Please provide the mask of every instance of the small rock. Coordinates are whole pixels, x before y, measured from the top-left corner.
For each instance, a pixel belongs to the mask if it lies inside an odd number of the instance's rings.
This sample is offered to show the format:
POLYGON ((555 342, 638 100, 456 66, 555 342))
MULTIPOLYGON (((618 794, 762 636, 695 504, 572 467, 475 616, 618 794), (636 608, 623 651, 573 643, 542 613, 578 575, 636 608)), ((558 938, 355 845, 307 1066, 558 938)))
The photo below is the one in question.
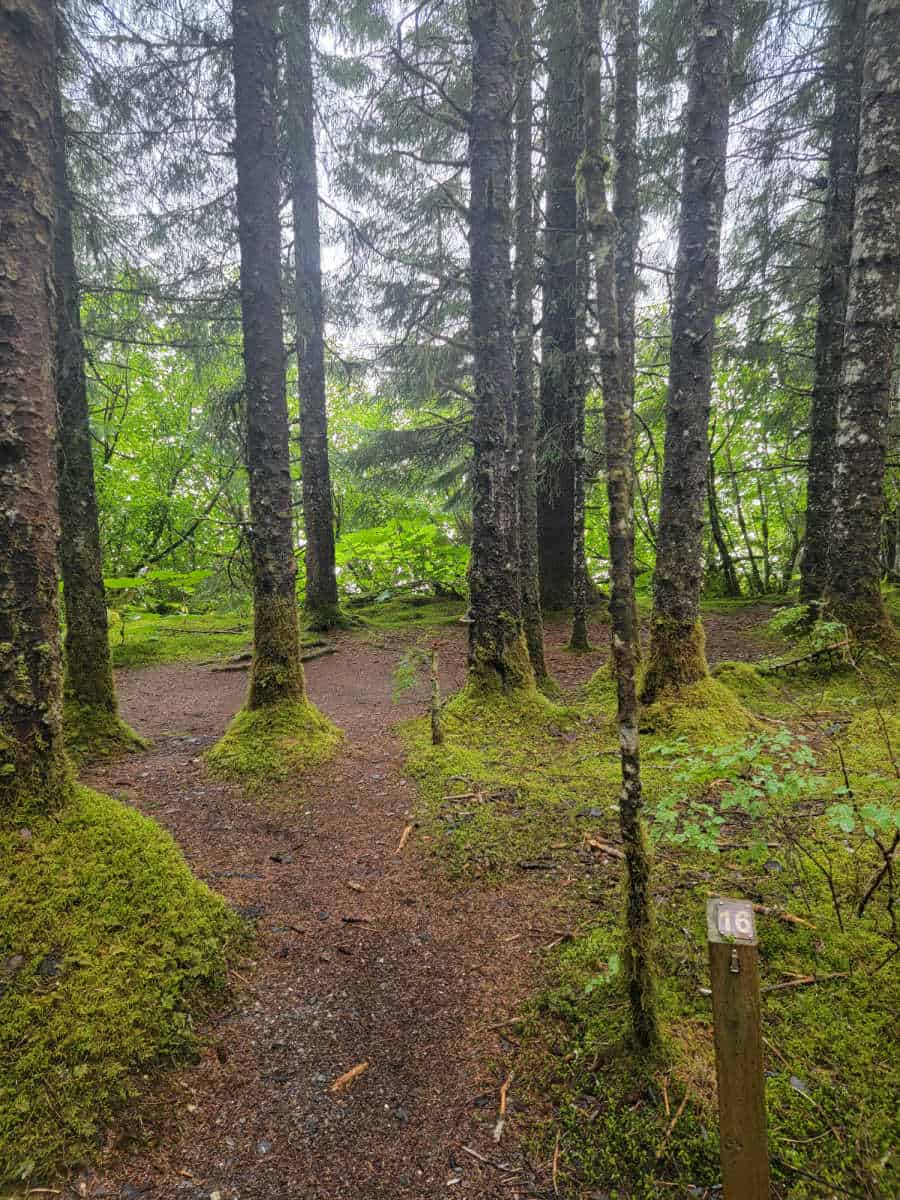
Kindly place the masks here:
POLYGON ((319 921, 327 921, 329 918, 329 913, 325 911, 317 912, 316 916, 319 921))
POLYGON ((256 1148, 258 1153, 262 1155, 268 1154, 272 1149, 272 1144, 268 1141, 262 1138, 257 1144, 256 1148))
POLYGON ((209 1200, 222 1200, 222 1193, 218 1190, 213 1190, 209 1195, 209 1200))
POLYGON ((399 1122, 404 1123, 408 1120, 408 1113, 403 1107, 399 1107, 395 1110, 394 1115, 395 1119, 399 1122))
POLYGON ((286 865, 291 865, 294 861, 294 857, 292 853, 288 852, 276 852, 269 856, 270 860, 274 862, 286 865))
POLYGON ((21 841, 27 842, 31 840, 33 835, 30 829, 26 827, 18 829, 18 835, 21 841))

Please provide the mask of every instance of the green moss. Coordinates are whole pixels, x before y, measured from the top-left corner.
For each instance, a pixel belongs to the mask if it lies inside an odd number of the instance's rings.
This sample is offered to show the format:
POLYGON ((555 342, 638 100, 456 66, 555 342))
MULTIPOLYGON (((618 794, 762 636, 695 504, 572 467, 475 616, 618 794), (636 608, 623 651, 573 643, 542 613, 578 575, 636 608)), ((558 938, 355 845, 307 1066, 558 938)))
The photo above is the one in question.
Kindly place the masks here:
POLYGON ((753 707, 766 704, 777 692, 777 687, 771 677, 764 676, 753 663, 740 661, 722 660, 712 669, 712 677, 732 692, 744 703, 753 707))
POLYGON ((721 744, 754 727, 755 723, 753 716, 742 704, 737 694, 718 679, 707 676, 673 693, 662 693, 655 703, 642 708, 640 718, 641 732, 674 737, 682 736, 707 745, 721 744))
POLYGON ((342 733, 306 699, 299 701, 290 700, 256 709, 242 709, 234 718, 222 738, 206 755, 207 762, 215 773, 237 780, 254 789, 265 789, 268 784, 279 783, 324 763, 332 757, 342 738, 342 733))
POLYGON ((111 626, 110 638, 114 665, 118 667, 136 667, 176 661, 200 661, 217 657, 228 657, 248 647, 252 634, 251 624, 244 617, 226 613, 184 614, 162 616, 150 613, 124 614, 120 623, 111 626))
MULTIPOLYGON (((710 1001, 700 991, 707 986, 703 889, 694 890, 683 873, 664 890, 664 902, 658 906, 657 965, 660 1014, 666 1040, 659 1060, 647 1064, 635 1058, 627 1043, 628 1015, 621 974, 610 974, 621 940, 617 913, 601 910, 592 928, 556 955, 552 983, 532 1004, 523 1023, 517 1076, 535 1104, 551 1112, 531 1129, 530 1147, 537 1160, 550 1157, 559 1134, 561 1184, 574 1195, 615 1188, 642 1200, 712 1188, 719 1182, 715 1070, 710 1001), (687 1102, 667 1138, 672 1116, 687 1094, 687 1102)), ((783 982, 787 972, 842 976, 819 985, 764 993, 763 1020, 766 1048, 768 1121, 771 1153, 778 1159, 833 1181, 835 1194, 884 1196, 896 1194, 896 1165, 890 1156, 900 1131, 895 1101, 894 1014, 900 994, 900 972, 886 969, 873 988, 870 966, 885 959, 886 943, 863 925, 841 935, 821 891, 814 893, 813 930, 759 917, 762 986, 783 982)), ((775 1165, 780 1194, 798 1198, 819 1196, 822 1191, 785 1167, 775 1165)))
POLYGON ((82 704, 70 699, 65 701, 63 715, 63 732, 67 750, 77 761, 100 757, 107 757, 122 753, 136 752, 147 748, 149 743, 141 737, 115 713, 104 707, 82 704))
POLYGON ((352 604, 353 615, 362 619, 365 624, 373 628, 387 630, 410 628, 425 628, 456 623, 466 613, 467 605, 465 601, 454 598, 438 598, 421 595, 404 595, 381 602, 373 601, 363 605, 352 604))
MULTIPOLYGON (((407 723, 402 731, 409 750, 407 767, 417 780, 420 789, 423 836, 456 877, 500 876, 516 869, 519 863, 542 855, 553 841, 566 836, 575 846, 579 822, 578 811, 589 801, 555 786, 557 777, 547 764, 562 746, 569 751, 577 742, 578 717, 574 710, 553 703, 536 690, 496 694, 467 687, 446 705, 443 716, 444 744, 433 747, 426 718, 407 723)), ((573 767, 565 762, 559 769, 568 777, 573 767)))
POLYGON ((652 703, 662 693, 680 690, 708 677, 709 672, 705 654, 705 635, 702 624, 698 621, 692 627, 657 614, 651 622, 651 643, 640 691, 643 703, 652 703))
POLYGON ((218 897, 193 877, 171 839, 153 821, 107 797, 77 787, 69 803, 53 816, 34 816, 26 830, 0 830, 0 1182, 53 1175, 96 1155, 102 1131, 116 1107, 135 1091, 134 1073, 184 1055, 196 1045, 191 1007, 202 997, 220 993, 225 985, 225 955, 239 934, 239 922, 218 897))

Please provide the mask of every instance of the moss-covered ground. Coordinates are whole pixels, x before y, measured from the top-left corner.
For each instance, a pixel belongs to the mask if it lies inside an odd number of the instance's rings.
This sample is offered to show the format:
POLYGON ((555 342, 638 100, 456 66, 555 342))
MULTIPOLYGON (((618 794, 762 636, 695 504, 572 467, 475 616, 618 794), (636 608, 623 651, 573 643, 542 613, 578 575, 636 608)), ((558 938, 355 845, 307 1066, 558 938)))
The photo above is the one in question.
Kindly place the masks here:
POLYGON ((297 777, 331 759, 341 741, 342 733, 310 701, 304 700, 289 700, 255 709, 242 709, 234 718, 223 736, 206 754, 207 763, 215 773, 242 783, 251 791, 262 793, 272 786, 297 777))
POLYGON ((69 801, 52 816, 34 816, 25 828, 0 828, 0 1184, 49 1176, 96 1156, 112 1112, 134 1092, 137 1075, 155 1064, 181 1058, 195 1047, 194 1013, 225 991, 227 955, 242 935, 238 919, 215 894, 194 878, 172 840, 153 821, 105 796, 77 787, 69 801))
POLYGON ((523 873, 545 882, 548 898, 567 897, 571 935, 547 953, 545 990, 521 1013, 516 1073, 529 1115, 526 1139, 536 1160, 550 1162, 558 1146, 558 1194, 564 1197, 702 1195, 719 1183, 716 1096, 705 931, 705 901, 710 894, 745 897, 768 910, 759 914, 767 1097, 775 1197, 852 1196, 883 1199, 900 1194, 896 1025, 900 996, 900 955, 887 875, 858 915, 861 904, 900 822, 898 674, 890 664, 872 662, 867 667, 766 673, 746 663, 724 663, 678 702, 666 697, 641 714, 643 769, 648 822, 655 853, 656 968, 665 1045, 658 1060, 642 1063, 628 1047, 628 1008, 617 970, 621 951, 621 857, 617 852, 619 767, 613 684, 604 668, 567 706, 493 701, 476 714, 464 695, 445 708, 445 745, 432 748, 424 720, 405 726, 410 768, 419 784, 421 833, 437 859, 454 878, 489 882, 523 873))

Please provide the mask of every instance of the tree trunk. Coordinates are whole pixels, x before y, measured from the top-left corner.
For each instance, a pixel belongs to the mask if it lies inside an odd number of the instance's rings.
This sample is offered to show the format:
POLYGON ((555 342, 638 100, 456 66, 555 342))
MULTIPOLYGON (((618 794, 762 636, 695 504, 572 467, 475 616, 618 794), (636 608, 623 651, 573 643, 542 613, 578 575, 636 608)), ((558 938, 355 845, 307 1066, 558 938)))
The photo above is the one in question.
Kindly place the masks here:
POLYGON ((304 695, 304 679, 300 661, 287 414, 284 373, 276 94, 277 76, 276 0, 233 0, 233 42, 236 128, 237 204, 241 260, 240 281, 246 397, 246 449, 251 521, 249 538, 253 572, 254 614, 254 656, 248 701, 250 709, 304 695))
POLYGON ((473 407, 473 526, 470 575, 469 677, 471 685, 484 690, 508 690, 534 684, 522 623, 518 565, 513 349, 510 309, 510 182, 515 63, 516 0, 468 0, 468 18, 473 41, 473 89, 469 145, 471 186, 469 239, 475 396, 473 407))
POLYGON ((897 295, 900 282, 900 248, 896 225, 900 210, 900 125, 900 0, 870 0, 867 11, 857 184, 845 336, 843 348, 837 440, 838 451, 828 593, 834 614, 862 641, 879 641, 893 636, 893 627, 881 596, 880 546, 893 362, 896 341, 897 295))
POLYGON ((707 483, 708 503, 711 531, 718 552, 724 580, 726 595, 731 598, 740 598, 741 594, 740 584, 722 523, 716 487, 714 457, 711 453, 708 462, 707 483))
POLYGON ((666 434, 650 652, 642 698, 649 702, 664 688, 678 689, 707 675, 699 610, 703 571, 703 526, 709 446, 708 427, 721 228, 726 186, 725 166, 729 119, 731 45, 734 22, 734 0, 695 0, 693 19, 693 52, 689 75, 677 256, 672 314, 672 341, 666 415, 666 434))
POLYGON ((303 511, 306 540, 306 587, 305 610, 311 628, 325 630, 340 623, 335 563, 334 519, 329 466, 318 187, 314 117, 314 103, 309 0, 298 0, 284 7, 283 16, 286 46, 286 70, 289 144, 292 179, 296 312, 296 337, 301 438, 303 511))
POLYGON ((815 367, 810 417, 805 549, 801 567, 800 598, 803 603, 821 599, 826 592, 832 516, 832 493, 837 453, 836 437, 839 388, 851 251, 855 179, 857 166, 865 0, 842 0, 838 25, 834 35, 830 67, 834 78, 834 96, 828 171, 829 179, 824 208, 815 349, 815 367))
POLYGON ((55 132, 54 147, 55 185, 58 205, 55 244, 55 277, 57 308, 57 393, 59 432, 59 512, 61 532, 60 552, 66 617, 65 662, 65 689, 67 697, 83 705, 115 715, 117 709, 108 636, 108 626, 84 364, 84 349, 79 310, 79 292, 74 253, 72 223, 72 197, 68 183, 65 132, 61 101, 58 90, 55 99, 55 132))
POLYGON ((575 467, 578 387, 583 386, 577 335, 577 213, 575 175, 579 151, 578 122, 578 54, 575 0, 553 0, 548 12, 551 30, 547 58, 546 133, 546 224, 543 247, 543 266, 539 440, 541 461, 538 503, 541 597, 544 609, 558 609, 571 605, 574 575, 575 467))
MULTIPOLYGON (((637 259, 641 226, 638 189, 640 169, 638 152, 639 110, 638 90, 640 9, 639 0, 617 0, 616 9, 614 136, 615 176, 613 211, 617 225, 616 252, 616 280, 620 351, 625 394, 633 414, 635 395, 635 333, 637 278, 637 259)), ((630 553, 634 578, 634 525, 632 521, 630 553)), ((642 655, 639 632, 635 644, 635 651, 639 661, 642 655)), ((638 632, 640 625, 635 594, 634 623, 638 632)), ((637 481, 632 474, 631 486, 633 492, 637 481)), ((632 416, 631 426, 634 439, 634 422, 632 416)))
POLYGON ((0 245, 0 586, 0 824, 14 819, 29 807, 46 808, 65 800, 68 780, 62 746, 57 557, 58 534, 55 357, 55 299, 52 284, 55 204, 52 153, 53 95, 55 84, 55 7, 47 0, 7 0, 0 14, 0 210, 4 227, 0 245))
POLYGON ((652 932, 650 882, 651 865, 641 813, 643 804, 640 764, 636 683, 636 645, 638 633, 634 618, 632 558, 633 496, 633 453, 632 408, 626 388, 619 336, 620 325, 616 291, 616 221, 606 202, 606 176, 609 164, 602 111, 602 58, 599 34, 599 6, 596 0, 581 0, 579 18, 585 57, 585 149, 581 159, 580 172, 594 254, 597 297, 598 329, 597 340, 603 385, 606 440, 611 586, 610 608, 617 687, 617 711, 623 783, 620 801, 620 825, 625 849, 627 874, 625 968, 635 1042, 645 1051, 654 1047, 659 1039, 651 968, 652 932))
POLYGON ((533 342, 533 302, 535 246, 532 158, 533 0, 520 0, 518 39, 515 122, 515 272, 514 283, 516 347, 515 352, 516 398, 519 453, 518 490, 519 520, 519 566, 523 622, 530 660, 536 679, 547 678, 540 592, 537 513, 537 482, 533 342))

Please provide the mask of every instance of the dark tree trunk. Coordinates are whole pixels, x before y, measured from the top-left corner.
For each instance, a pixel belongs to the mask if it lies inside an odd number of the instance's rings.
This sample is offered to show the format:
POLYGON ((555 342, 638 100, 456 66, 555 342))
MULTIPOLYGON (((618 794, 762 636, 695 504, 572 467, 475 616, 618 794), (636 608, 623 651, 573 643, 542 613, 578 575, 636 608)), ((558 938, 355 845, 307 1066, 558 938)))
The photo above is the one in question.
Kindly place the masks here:
POLYGON ((55 76, 55 7, 47 0, 8 0, 0 11, 0 387, 0 739, 0 824, 32 806, 43 808, 62 802, 68 786, 62 745, 57 556, 58 538, 55 359, 55 299, 52 285, 55 199, 53 181, 52 141, 55 76))
POLYGON ((296 299, 296 326, 301 439, 303 508, 306 539, 306 614, 311 627, 322 631, 340 623, 335 565, 334 519, 329 465, 318 187, 314 118, 314 103, 309 0, 297 0, 283 9, 287 67, 288 137, 291 163, 296 299))
POLYGON ((855 180, 857 163, 864 32, 864 0, 842 0, 830 63, 835 83, 829 161, 829 178, 824 210, 815 348, 815 369, 811 406, 806 511, 805 549, 801 566, 800 599, 804 603, 821 599, 826 592, 832 515, 832 492, 837 453, 836 438, 839 389, 851 251, 855 180))
POLYGON ((672 343, 666 413, 666 437, 656 565, 650 655, 643 688, 643 700, 650 701, 664 688, 678 689, 707 675, 699 608, 703 571, 703 530, 709 449, 708 426, 722 218, 726 186, 725 168, 729 120, 731 46, 734 22, 734 0, 695 0, 693 18, 693 51, 689 75, 677 256, 672 313, 672 343))
POLYGON ((299 646, 287 409, 285 395, 276 103, 277 67, 276 0, 235 0, 233 7, 233 45, 235 85, 237 201, 241 263, 240 280, 246 393, 246 451, 251 519, 250 544, 253 572, 254 610, 254 656, 248 701, 250 708, 304 696, 304 685, 299 646))
POLYGON ((470 574, 469 678, 474 687, 505 690, 534 684, 522 623, 518 563, 514 381, 510 294, 510 177, 515 65, 516 0, 468 0, 468 14, 473 43, 473 91, 470 124, 470 236, 471 310, 475 392, 474 408, 473 529, 470 574))
POLYGON ((828 593, 833 611, 860 641, 879 641, 893 636, 893 628, 882 599, 880 549, 892 373, 897 331, 897 295, 900 282, 900 242, 897 235, 897 217, 900 212, 900 40, 900 0, 869 0, 866 23, 859 150, 852 253, 841 376, 837 442, 838 451, 828 593))
MULTIPOLYGON (((638 150, 639 120, 638 83, 639 61, 639 0, 618 0, 616 7, 614 150, 616 166, 613 211, 617 226, 616 255, 616 278, 620 352, 624 390, 633 414, 635 383, 635 333, 637 278, 637 261, 641 224, 638 189, 640 172, 638 150)), ((630 552, 634 577, 634 525, 632 521, 630 552)), ((641 658, 641 643, 639 633, 635 643, 636 655, 641 658)), ((634 620, 636 630, 640 628, 635 596, 634 620)), ((632 475, 632 491, 636 483, 632 475)), ((631 425, 634 437, 633 415, 631 425)))
POLYGON ((520 0, 517 59, 515 126, 515 268, 514 289, 515 311, 515 358, 517 425, 519 450, 518 494, 519 516, 519 566, 523 622, 530 659, 537 680, 547 677, 540 592, 537 514, 537 480, 533 343, 533 308, 535 244, 532 154, 533 0, 520 0))
POLYGON ((65 662, 65 695, 80 704, 115 715, 116 705, 109 637, 84 364, 84 350, 79 307, 79 291, 73 245, 72 201, 67 172, 65 132, 60 96, 56 91, 54 156, 57 209, 55 248, 55 277, 57 308, 57 392, 59 431, 59 512, 61 532, 60 552, 66 617, 65 662))
POLYGON ((638 630, 634 618, 632 555, 633 499, 633 451, 632 406, 626 387, 619 336, 620 326, 616 290, 616 222, 606 200, 606 178, 609 162, 602 110, 602 60, 599 32, 599 6, 597 0, 580 0, 580 27, 585 56, 585 145, 580 170, 595 263, 598 324, 597 340, 603 386, 606 442, 611 588, 610 608, 617 687, 617 711, 623 783, 620 801, 620 822, 627 868, 625 967, 634 1036, 641 1049, 652 1049, 659 1039, 651 967, 652 944, 651 865, 643 823, 636 676, 638 630))
POLYGON ((578 294, 577 265, 578 258, 575 174, 579 151, 578 118, 578 57, 576 0, 553 0, 549 10, 550 40, 547 57, 546 143, 546 225, 543 246, 543 267, 539 438, 540 442, 540 479, 538 509, 541 596, 544 609, 557 609, 571 605, 574 575, 575 477, 578 393, 582 379, 577 333, 578 294))

